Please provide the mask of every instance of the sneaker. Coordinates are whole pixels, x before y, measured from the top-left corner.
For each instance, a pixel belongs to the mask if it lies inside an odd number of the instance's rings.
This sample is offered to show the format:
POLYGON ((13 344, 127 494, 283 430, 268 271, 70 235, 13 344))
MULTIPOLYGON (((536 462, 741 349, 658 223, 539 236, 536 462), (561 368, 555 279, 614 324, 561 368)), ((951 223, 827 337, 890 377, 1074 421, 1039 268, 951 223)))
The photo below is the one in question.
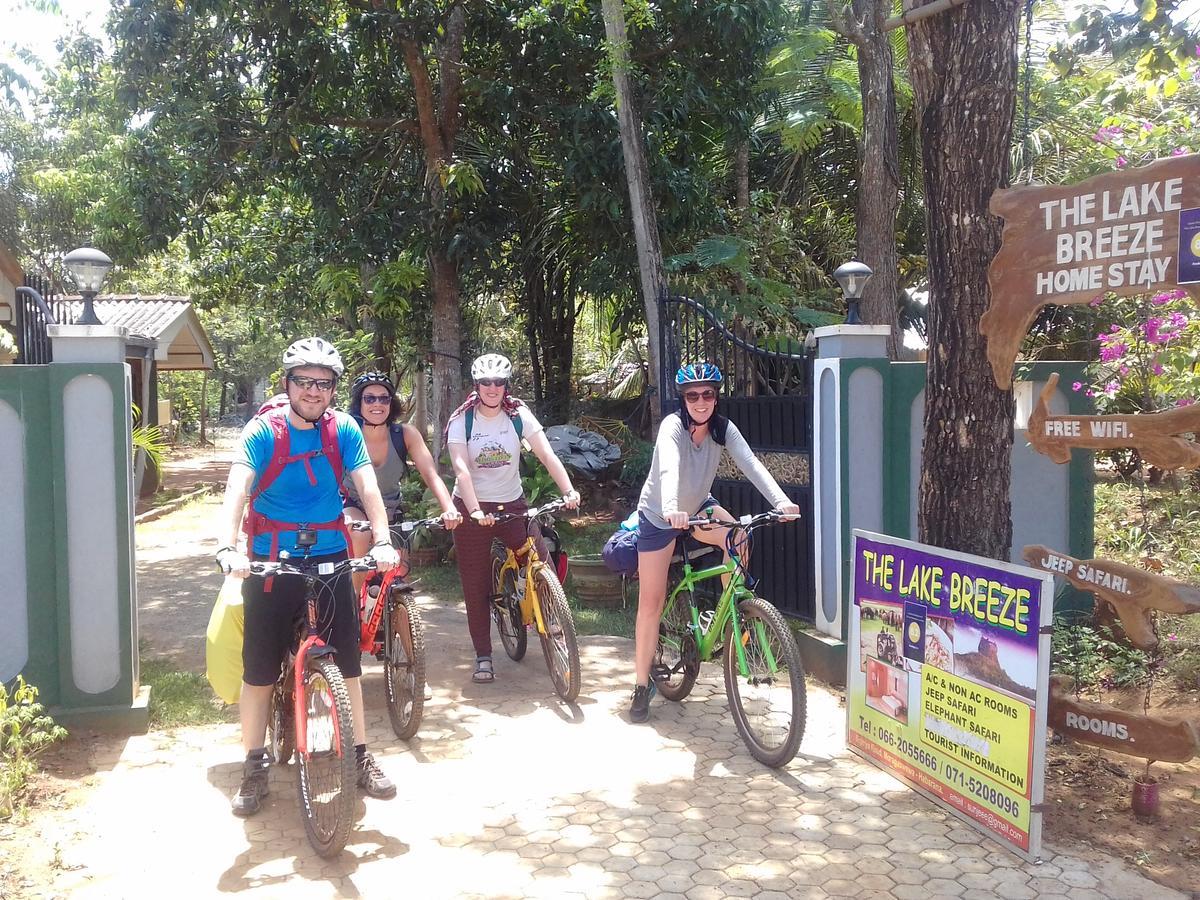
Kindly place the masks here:
POLYGON ((358 760, 358 785, 369 796, 380 799, 389 799, 395 796, 397 792, 395 785, 382 771, 370 753, 365 753, 358 760))
POLYGON ((636 685, 632 695, 632 702, 630 708, 630 720, 635 723, 642 723, 648 720, 650 700, 656 691, 652 681, 649 685, 636 685))
POLYGON ((244 764, 243 778, 239 789, 232 801, 232 810, 235 815, 244 817, 251 816, 259 812, 263 800, 269 793, 268 776, 269 764, 265 756, 261 757, 248 757, 244 764))

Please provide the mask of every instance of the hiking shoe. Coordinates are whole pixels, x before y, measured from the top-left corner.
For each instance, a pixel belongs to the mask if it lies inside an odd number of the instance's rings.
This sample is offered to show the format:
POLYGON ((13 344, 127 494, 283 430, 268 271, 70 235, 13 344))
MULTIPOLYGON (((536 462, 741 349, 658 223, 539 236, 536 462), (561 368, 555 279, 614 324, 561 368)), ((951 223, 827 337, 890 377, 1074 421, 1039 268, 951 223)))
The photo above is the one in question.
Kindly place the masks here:
POLYGON ((643 723, 649 719, 649 703, 656 690, 652 682, 647 685, 636 685, 633 692, 630 710, 630 720, 635 723, 643 723))
POLYGON ((358 760, 357 764, 358 772, 358 785, 369 796, 380 799, 389 799, 395 796, 397 792, 395 785, 382 771, 370 753, 364 753, 358 760))
POLYGON ((244 817, 251 816, 259 812, 263 799, 269 794, 268 777, 269 764, 265 756, 260 757, 248 757, 244 764, 243 778, 239 789, 232 800, 232 810, 235 815, 244 817))

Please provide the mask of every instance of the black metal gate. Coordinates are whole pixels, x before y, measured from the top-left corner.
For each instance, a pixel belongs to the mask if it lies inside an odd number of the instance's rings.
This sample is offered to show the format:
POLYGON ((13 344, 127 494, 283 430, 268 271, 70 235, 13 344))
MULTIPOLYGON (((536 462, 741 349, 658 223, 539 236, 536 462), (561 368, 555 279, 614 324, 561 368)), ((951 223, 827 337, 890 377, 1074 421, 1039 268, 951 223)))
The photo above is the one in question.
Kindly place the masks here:
MULTIPOLYGON (((47 325, 55 324, 52 318, 48 318, 45 312, 27 292, 17 292, 15 321, 19 356, 18 362, 24 364, 46 364, 52 361, 51 343, 47 331, 47 325)), ((50 280, 34 275, 26 275, 24 286, 34 289, 49 303, 52 298, 50 280)))
MULTIPOLYGON (((750 571, 759 582, 757 591, 786 614, 812 621, 814 617, 813 502, 811 479, 812 433, 812 359, 805 353, 780 352, 761 348, 732 332, 712 312, 693 299, 668 295, 659 300, 661 409, 664 415, 679 409, 673 387, 675 371, 682 362, 709 361, 719 366, 725 379, 719 408, 738 428, 788 496, 801 508, 800 522, 763 529, 756 533, 750 571)), ((768 503, 725 454, 713 486, 714 496, 734 515, 766 511, 768 503)))

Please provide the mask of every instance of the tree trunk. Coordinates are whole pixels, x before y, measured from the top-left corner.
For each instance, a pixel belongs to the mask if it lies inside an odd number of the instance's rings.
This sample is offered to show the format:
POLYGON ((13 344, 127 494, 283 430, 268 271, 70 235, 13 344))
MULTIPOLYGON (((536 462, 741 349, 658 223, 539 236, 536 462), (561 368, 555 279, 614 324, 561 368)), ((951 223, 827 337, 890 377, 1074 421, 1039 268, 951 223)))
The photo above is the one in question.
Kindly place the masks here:
POLYGON ((462 56, 465 39, 465 11, 462 2, 449 6, 437 52, 439 82, 436 97, 423 49, 410 35, 401 39, 401 48, 412 82, 426 167, 425 178, 437 230, 444 233, 435 236, 429 258, 433 299, 432 316, 433 384, 433 451, 435 459, 441 455, 443 428, 450 413, 460 401, 463 393, 461 350, 462 320, 459 295, 460 285, 457 264, 448 254, 454 217, 452 203, 441 184, 441 173, 453 160, 454 148, 462 117, 462 56))
POLYGON ((427 409, 428 384, 425 363, 418 361, 414 369, 413 382, 413 410, 409 421, 427 440, 429 436, 428 407, 427 409))
POLYGON ((659 295, 665 286, 662 254, 645 150, 641 117, 629 76, 629 47, 624 14, 623 0, 601 0, 617 102, 617 112, 639 264, 640 280, 646 317, 650 360, 648 386, 652 422, 657 424, 660 417, 660 328, 658 308, 659 295))
POLYGON ((909 66, 915 90, 922 153, 930 282, 929 342, 918 522, 921 541, 1006 561, 1012 540, 1010 490, 1014 405, 1012 392, 996 388, 977 324, 990 302, 987 269, 1000 244, 1001 222, 987 213, 990 196, 1009 181, 1009 150, 1016 96, 1018 18, 1022 0, 980 0, 916 23, 909 28, 909 66))
POLYGON ((874 274, 866 286, 860 306, 860 313, 865 324, 888 325, 892 330, 888 343, 889 356, 894 359, 901 340, 898 309, 898 265, 895 234, 896 215, 899 208, 900 177, 894 77, 894 57, 891 43, 883 25, 892 7, 890 0, 855 0, 854 9, 862 18, 863 41, 858 44, 858 65, 863 105, 863 129, 860 147, 860 176, 856 212, 858 258, 870 267, 874 274))
POLYGON ((738 143, 735 153, 734 167, 735 173, 735 196, 737 208, 744 213, 750 206, 749 168, 750 156, 750 144, 748 140, 743 140, 738 143))
POLYGON ((457 267, 442 248, 430 252, 430 263, 433 280, 432 336, 434 389, 432 414, 434 425, 432 438, 434 457, 439 456, 442 449, 442 432, 451 412, 461 402, 463 393, 461 355, 462 320, 459 299, 459 283, 457 267))
POLYGON ((203 371, 199 418, 199 439, 201 447, 207 445, 207 412, 208 370, 203 371))

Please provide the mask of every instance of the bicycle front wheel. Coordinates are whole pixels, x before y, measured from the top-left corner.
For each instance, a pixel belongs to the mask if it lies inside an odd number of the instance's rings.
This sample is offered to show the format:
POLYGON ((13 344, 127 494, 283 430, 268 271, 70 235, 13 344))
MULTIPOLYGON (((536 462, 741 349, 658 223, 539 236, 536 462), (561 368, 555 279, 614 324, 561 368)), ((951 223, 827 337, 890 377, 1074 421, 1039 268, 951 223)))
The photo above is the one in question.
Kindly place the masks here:
POLYGON ((343 676, 331 657, 310 660, 304 676, 303 693, 297 700, 304 705, 307 716, 305 752, 297 754, 299 759, 298 791, 307 837, 319 856, 330 857, 340 852, 346 844, 352 823, 357 789, 357 773, 350 702, 343 676))
POLYGON ((494 541, 492 548, 492 591, 495 598, 492 602, 492 614, 502 643, 508 656, 514 661, 521 661, 527 650, 527 634, 522 619, 516 583, 516 568, 503 569, 509 553, 500 541, 494 541))
POLYGON ((806 709, 805 678, 798 647, 792 632, 777 609, 765 600, 755 597, 741 601, 738 607, 740 633, 734 635, 732 625, 725 649, 725 683, 731 712, 738 731, 753 756, 768 767, 780 767, 793 759, 799 747, 805 727, 806 709), (744 677, 739 670, 737 647, 739 643, 744 651, 748 672, 744 677))
POLYGON ((577 699, 580 689, 580 667, 575 625, 565 595, 556 575, 547 567, 541 567, 534 577, 534 583, 545 629, 540 635, 543 651, 552 682, 557 693, 565 702, 572 702, 577 699))
POLYGON ((416 734, 423 716, 424 689, 426 674, 426 653, 422 618, 414 597, 409 593, 395 592, 389 603, 387 633, 385 651, 385 689, 390 720, 395 733, 400 740, 407 740, 416 734))

